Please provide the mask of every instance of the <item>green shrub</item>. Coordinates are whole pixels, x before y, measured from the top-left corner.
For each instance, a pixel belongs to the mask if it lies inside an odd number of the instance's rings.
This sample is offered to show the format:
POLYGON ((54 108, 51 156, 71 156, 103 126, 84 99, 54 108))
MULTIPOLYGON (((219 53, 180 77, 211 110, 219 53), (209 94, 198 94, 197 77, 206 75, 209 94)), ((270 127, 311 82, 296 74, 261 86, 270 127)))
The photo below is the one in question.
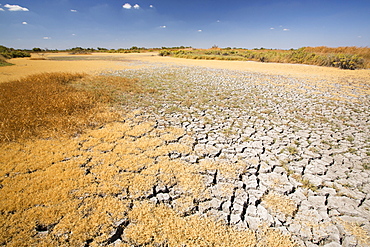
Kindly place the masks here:
POLYGON ((161 56, 167 56, 171 55, 171 52, 167 50, 161 50, 158 55, 161 56))
POLYGON ((87 48, 78 47, 74 47, 76 48, 72 48, 69 50, 70 54, 89 54, 95 50, 91 48, 89 48, 85 49, 87 48))
POLYGON ((359 55, 340 54, 337 55, 333 57, 333 61, 331 62, 331 66, 336 67, 343 69, 348 69, 353 70, 364 67, 364 60, 363 58, 358 56, 359 55))
POLYGON ((29 52, 24 51, 20 50, 16 50, 12 48, 8 48, 4 46, 0 46, 0 55, 7 59, 21 57, 29 57, 31 56, 29 52))
POLYGON ((13 65, 13 64, 7 62, 4 56, 0 55, 0 66, 4 66, 13 65))

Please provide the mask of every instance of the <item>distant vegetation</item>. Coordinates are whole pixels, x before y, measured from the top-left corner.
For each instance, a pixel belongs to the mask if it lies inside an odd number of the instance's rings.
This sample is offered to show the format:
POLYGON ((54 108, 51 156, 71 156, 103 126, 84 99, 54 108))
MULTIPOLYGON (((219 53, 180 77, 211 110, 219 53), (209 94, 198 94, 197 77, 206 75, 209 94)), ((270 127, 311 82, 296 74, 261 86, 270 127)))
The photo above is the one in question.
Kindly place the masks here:
POLYGON ((146 52, 159 51, 165 49, 183 49, 192 48, 190 47, 181 46, 177 47, 169 47, 153 48, 149 48, 133 46, 130 48, 108 49, 107 48, 97 47, 96 49, 92 48, 87 48, 77 47, 65 50, 73 54, 86 54, 94 52, 99 52, 118 53, 137 53, 146 52))
POLYGON ((9 65, 4 59, 20 57, 30 57, 30 53, 67 52, 71 54, 90 54, 94 52, 119 53, 137 53, 158 51, 160 56, 168 56, 192 59, 225 60, 254 61, 265 62, 288 63, 303 64, 323 66, 354 70, 355 69, 370 69, 370 48, 366 47, 342 47, 332 48, 324 46, 316 47, 304 47, 297 49, 284 50, 259 48, 251 49, 238 48, 234 47, 220 48, 215 45, 209 49, 194 49, 190 46, 151 48, 133 46, 129 48, 110 49, 101 47, 93 48, 76 47, 64 50, 51 50, 34 47, 32 50, 17 50, 12 48, 8 48, 4 46, 0 46, 0 54, 4 58, 0 57, 0 66, 9 65))
POLYGON ((29 52, 22 50, 17 50, 12 48, 8 48, 0 45, 0 55, 2 56, 6 59, 21 57, 29 57, 31 56, 29 52))
POLYGON ((125 48, 111 49, 100 47, 94 48, 90 48, 76 47, 68 49, 62 50, 52 49, 54 50, 48 49, 43 49, 39 47, 35 47, 30 50, 25 49, 23 50, 19 49, 9 48, 0 45, 0 54, 5 53, 11 53, 15 55, 13 56, 2 55, 7 58, 20 57, 19 55, 17 56, 16 54, 22 54, 26 57, 30 57, 30 53, 43 53, 64 52, 68 52, 72 54, 87 54, 95 52, 121 53, 137 53, 144 52, 159 51, 165 49, 187 49, 192 47, 190 46, 167 47, 155 48, 150 48, 134 46, 130 48, 125 48))
POLYGON ((304 64, 332 67, 352 70, 357 69, 370 68, 370 48, 352 47, 345 47, 331 48, 323 46, 321 47, 305 47, 297 49, 283 50, 264 49, 264 48, 251 50, 234 48, 218 48, 215 46, 211 49, 179 49, 175 50, 165 49, 160 51, 159 56, 170 56, 182 58, 197 59, 220 60, 232 60, 251 61, 304 64))
POLYGON ((4 56, 0 55, 0 67, 3 66, 14 65, 12 64, 7 62, 4 56))

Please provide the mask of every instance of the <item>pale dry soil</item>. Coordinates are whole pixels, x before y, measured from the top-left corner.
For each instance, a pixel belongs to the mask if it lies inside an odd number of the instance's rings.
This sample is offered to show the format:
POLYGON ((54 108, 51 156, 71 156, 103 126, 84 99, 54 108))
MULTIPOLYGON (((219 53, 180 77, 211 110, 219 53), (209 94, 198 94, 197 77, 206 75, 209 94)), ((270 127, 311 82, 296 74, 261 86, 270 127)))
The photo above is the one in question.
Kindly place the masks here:
POLYGON ((42 60, 14 59, 15 66, 0 68, 0 81, 6 81, 35 73, 55 71, 81 72, 138 78, 157 90, 155 94, 130 98, 131 113, 124 115, 120 121, 109 123, 70 139, 36 140, 2 145, 0 150, 0 244, 11 246, 98 246, 102 245, 125 246, 370 246, 370 130, 369 119, 370 99, 369 70, 349 71, 312 66, 242 62, 190 60, 162 57, 145 52, 141 54, 92 54, 88 59, 64 54, 46 54, 47 58, 60 60, 42 60))
POLYGON ((70 55, 67 53, 60 53, 32 54, 32 58, 36 58, 57 59, 61 57, 69 57, 70 60, 66 61, 31 60, 28 58, 18 58, 9 60, 16 66, 0 67, 0 81, 7 81, 17 79, 21 77, 40 72, 77 72, 98 73, 105 70, 110 70, 126 68, 139 67, 152 63, 161 63, 177 65, 194 66, 198 66, 222 69, 227 69, 274 74, 298 77, 307 77, 317 79, 329 79, 336 82, 338 81, 351 82, 361 79, 367 81, 370 79, 370 70, 361 70, 355 71, 324 67, 290 64, 267 63, 236 61, 229 61, 191 60, 157 56, 157 53, 151 53, 119 54, 111 53, 94 53, 91 55, 70 55), (140 64, 132 64, 133 61, 140 61, 140 64), (89 60, 85 57, 94 57, 94 59, 89 60), (73 62, 73 57, 80 57, 73 62), (111 61, 108 61, 107 57, 110 57, 111 61))

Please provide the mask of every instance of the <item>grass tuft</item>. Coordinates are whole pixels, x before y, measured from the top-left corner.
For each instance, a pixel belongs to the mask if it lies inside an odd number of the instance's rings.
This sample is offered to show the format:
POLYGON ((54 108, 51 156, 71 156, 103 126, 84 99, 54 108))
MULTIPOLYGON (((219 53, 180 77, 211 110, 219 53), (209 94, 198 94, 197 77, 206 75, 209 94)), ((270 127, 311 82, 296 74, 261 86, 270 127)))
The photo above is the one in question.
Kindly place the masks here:
POLYGON ((168 207, 163 205, 156 206, 148 203, 137 203, 128 216, 129 220, 133 223, 125 231, 125 240, 137 246, 256 246, 257 242, 254 233, 249 230, 242 231, 217 223, 210 219, 197 216, 181 217, 168 207))
POLYGON ((269 193, 263 197, 263 202, 266 204, 267 208, 276 213, 281 213, 287 216, 293 216, 297 210, 297 207, 293 200, 288 197, 287 196, 274 193, 269 193))
POLYGON ((299 246, 296 242, 292 240, 291 236, 283 234, 282 233, 282 232, 276 229, 266 228, 268 227, 263 227, 261 230, 260 235, 260 239, 261 239, 258 243, 257 247, 273 247, 273 246, 277 247, 281 246, 288 247, 297 247, 299 246))
POLYGON ((345 230, 351 234, 362 244, 366 245, 370 244, 370 236, 368 231, 364 229, 364 228, 360 223, 356 222, 348 222, 342 219, 338 219, 339 223, 343 225, 345 230))

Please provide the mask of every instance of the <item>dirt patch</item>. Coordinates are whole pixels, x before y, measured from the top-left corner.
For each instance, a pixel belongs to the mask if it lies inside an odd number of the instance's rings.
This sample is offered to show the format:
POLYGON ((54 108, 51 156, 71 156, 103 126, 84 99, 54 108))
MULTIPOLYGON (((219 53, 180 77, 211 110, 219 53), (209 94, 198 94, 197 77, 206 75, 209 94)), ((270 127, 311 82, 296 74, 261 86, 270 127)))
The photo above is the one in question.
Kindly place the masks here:
POLYGON ((69 55, 65 52, 60 54, 46 54, 42 57, 34 53, 31 58, 17 58, 9 60, 15 65, 11 66, 0 67, 0 82, 4 82, 12 80, 16 80, 29 75, 45 72, 57 72, 86 73, 92 75, 98 74, 106 70, 116 70, 125 68, 138 67, 128 64, 131 62, 126 59, 124 55, 116 54, 95 54, 93 60, 91 55, 85 55, 86 59, 82 59, 81 56, 69 55), (40 58, 46 58, 41 60, 40 58))

